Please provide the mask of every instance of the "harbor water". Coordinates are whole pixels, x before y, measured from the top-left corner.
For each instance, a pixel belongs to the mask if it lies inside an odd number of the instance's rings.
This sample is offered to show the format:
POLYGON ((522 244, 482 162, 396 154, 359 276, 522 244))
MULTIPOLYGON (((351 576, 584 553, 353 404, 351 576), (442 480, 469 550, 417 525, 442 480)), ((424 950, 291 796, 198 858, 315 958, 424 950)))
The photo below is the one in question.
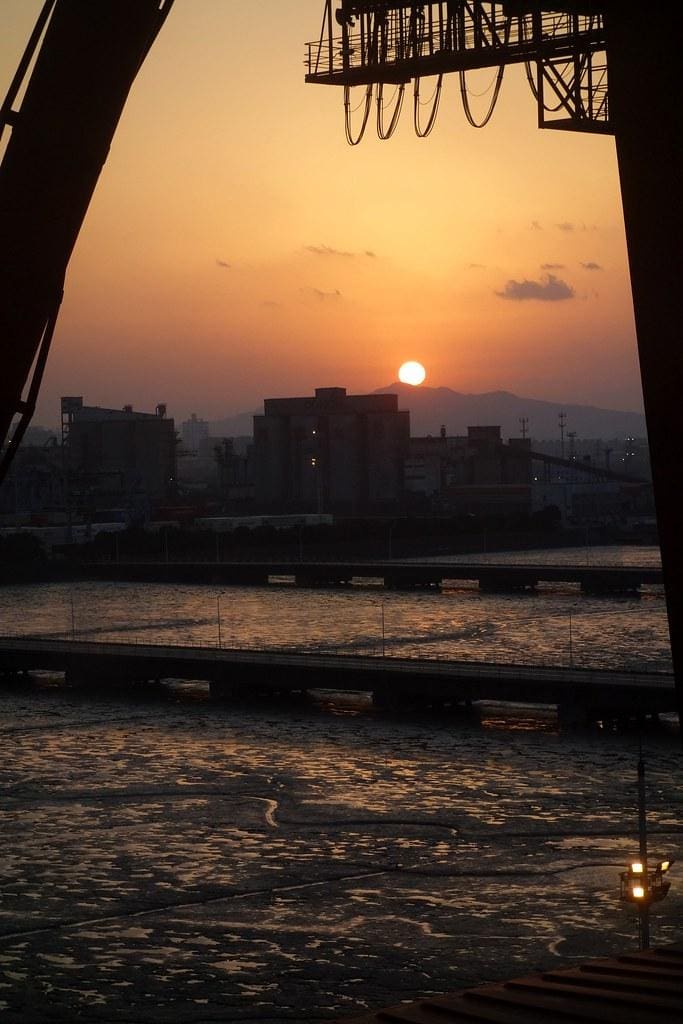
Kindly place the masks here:
MULTIPOLYGON (((306 699, 235 706, 211 703, 204 685, 179 680, 155 693, 68 689, 58 678, 44 676, 0 690, 3 757, 0 768, 3 839, 0 855, 0 1012, 7 1021, 318 1021, 577 959, 635 949, 635 919, 618 898, 618 873, 636 853, 636 764, 641 743, 647 767, 648 818, 652 856, 675 858, 683 845, 680 745, 673 721, 649 732, 559 732, 552 711, 487 705, 476 715, 386 714, 373 709, 367 696, 320 693, 306 699)), ((632 667, 663 671, 671 669, 662 588, 646 589, 640 598, 584 597, 575 587, 542 587, 535 595, 484 595, 471 585, 430 593, 385 593, 377 586, 303 590, 286 584, 240 588, 84 583, 7 587, 0 591, 1 632, 182 643, 219 643, 235 646, 381 651, 383 617, 385 655, 632 667)), ((674 866, 671 893, 652 916, 654 942, 680 941, 683 898, 674 866)), ((652 549, 608 549, 509 556, 513 561, 572 558, 657 564, 652 549)))

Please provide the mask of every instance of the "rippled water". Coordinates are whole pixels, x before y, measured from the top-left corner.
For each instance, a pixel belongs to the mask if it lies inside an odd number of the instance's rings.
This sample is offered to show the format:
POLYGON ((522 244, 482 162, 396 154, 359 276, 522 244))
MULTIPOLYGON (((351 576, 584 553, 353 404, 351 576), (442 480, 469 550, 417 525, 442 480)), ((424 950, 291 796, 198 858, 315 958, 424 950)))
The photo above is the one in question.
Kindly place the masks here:
MULTIPOLYGON (((489 709, 482 723, 470 717, 393 717, 372 710, 367 700, 272 703, 238 708, 210 703, 203 688, 185 684, 158 696, 87 695, 43 679, 29 687, 0 690, 2 844, 0 848, 0 1012, 10 1021, 323 1021, 417 996, 636 946, 634 916, 618 902, 618 872, 637 851, 635 785, 638 738, 634 735, 559 734, 548 716, 489 709)), ((569 587, 530 597, 482 596, 472 587, 438 594, 385 594, 385 638, 392 652, 502 658, 565 657, 569 609, 582 658, 636 659, 661 668, 667 664, 663 602, 656 590, 637 601, 585 598, 569 587)), ((223 642, 378 647, 382 595, 370 588, 339 592, 270 587, 220 592, 223 642)), ((72 591, 76 634, 217 642, 216 593, 209 588, 80 584, 72 591)), ((683 859, 681 764, 677 736, 665 731, 644 736, 652 854, 683 859)), ((71 632, 71 593, 68 587, 5 588, 0 594, 3 632, 71 632)), ((654 941, 681 940, 682 885, 673 868, 673 891, 654 914, 654 941)))
MULTIPOLYGON (((339 589, 299 589, 284 583, 261 587, 214 588, 203 585, 85 583, 73 585, 56 584, 4 588, 0 593, 0 617, 2 632, 76 636, 82 639, 115 639, 170 643, 217 644, 219 639, 224 647, 288 648, 350 651, 401 656, 547 664, 619 667, 671 670, 665 605, 662 587, 645 587, 641 597, 608 598, 583 596, 577 586, 540 586, 535 594, 481 594, 476 584, 466 584, 436 592, 385 592, 381 587, 368 585, 339 589)), ((594 564, 656 564, 658 550, 650 548, 604 548, 522 553, 526 561, 571 562, 591 558, 594 564)), ((488 556, 490 561, 520 561, 520 554, 488 556)))

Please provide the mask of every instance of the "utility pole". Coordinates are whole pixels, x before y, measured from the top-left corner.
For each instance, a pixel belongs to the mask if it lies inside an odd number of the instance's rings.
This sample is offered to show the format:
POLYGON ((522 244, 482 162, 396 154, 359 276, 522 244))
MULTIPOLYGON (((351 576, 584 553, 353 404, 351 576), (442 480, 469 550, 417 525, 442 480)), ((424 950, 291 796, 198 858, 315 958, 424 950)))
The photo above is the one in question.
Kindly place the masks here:
POLYGON ((561 456, 564 460, 565 454, 565 448, 564 439, 566 420, 566 413, 562 410, 558 415, 559 428, 561 441, 561 456))
POLYGON ((648 864, 645 779, 645 766, 641 749, 639 756, 637 771, 638 775, 638 817, 639 851, 640 861, 642 865, 642 877, 645 890, 645 897, 638 906, 639 916, 639 942, 641 951, 649 949, 650 943, 650 925, 649 914, 650 902, 648 864))
POLYGON ((576 456, 575 455, 575 447, 576 431, 568 431, 567 434, 569 441, 569 456, 570 460, 574 461, 576 456))

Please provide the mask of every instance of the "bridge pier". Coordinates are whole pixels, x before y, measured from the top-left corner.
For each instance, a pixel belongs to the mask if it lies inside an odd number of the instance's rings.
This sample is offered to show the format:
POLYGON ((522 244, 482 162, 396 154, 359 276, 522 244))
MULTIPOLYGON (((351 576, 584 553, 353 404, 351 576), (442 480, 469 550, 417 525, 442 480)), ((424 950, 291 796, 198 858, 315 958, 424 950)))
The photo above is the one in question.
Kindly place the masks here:
POLYGON ((229 680, 211 680, 209 683, 209 692, 211 700, 222 701, 236 701, 243 700, 246 696, 246 687, 242 684, 237 683, 229 680))
POLYGON ((344 574, 328 573, 303 572, 295 574, 295 586, 305 588, 350 586, 352 582, 352 577, 344 574))
POLYGON ((442 585, 442 579, 441 575, 436 576, 430 575, 424 575, 419 577, 402 575, 395 576, 391 575, 384 575, 383 580, 384 588, 390 590, 398 590, 407 591, 417 589, 440 589, 442 585))
POLYGON ((15 668, 7 668, 0 671, 0 679, 3 685, 7 685, 12 687, 21 685, 26 686, 30 680, 30 674, 27 669, 15 668))
POLYGON ((502 593, 508 592, 511 593, 528 592, 535 591, 538 585, 538 579, 532 577, 516 576, 503 572, 498 574, 489 574, 479 577, 478 582, 479 588, 481 592, 502 593))
POLYGON ((423 686, 419 689, 409 687, 405 685, 388 682, 375 685, 371 692, 373 707, 383 710, 391 710, 430 709, 434 711, 442 711, 448 708, 463 708, 467 710, 472 710, 472 699, 465 692, 452 693, 445 693, 440 686, 423 686))
POLYGON ((587 729, 597 716, 592 715, 586 705, 579 700, 574 699, 570 697, 563 701, 557 705, 558 723, 561 731, 569 731, 587 729))
POLYGON ((623 595, 633 597, 641 597, 641 579, 636 575, 628 576, 621 573, 617 576, 608 571, 603 574, 593 574, 582 579, 580 585, 581 592, 590 595, 601 595, 606 596, 623 595))

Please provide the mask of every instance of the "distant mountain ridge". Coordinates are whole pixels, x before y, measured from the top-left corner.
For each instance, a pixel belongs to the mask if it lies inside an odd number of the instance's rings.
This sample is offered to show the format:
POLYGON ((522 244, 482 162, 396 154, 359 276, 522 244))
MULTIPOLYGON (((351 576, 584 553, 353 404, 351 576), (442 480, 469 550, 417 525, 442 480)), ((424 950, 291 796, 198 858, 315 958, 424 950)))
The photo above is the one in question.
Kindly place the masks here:
POLYGON ((527 436, 540 440, 559 439, 559 413, 564 411, 566 418, 565 433, 575 430, 578 438, 646 437, 646 424, 644 415, 634 411, 612 410, 574 403, 560 403, 528 398, 505 391, 497 391, 478 394, 459 393, 447 387, 413 387, 398 382, 381 388, 374 393, 398 393, 399 407, 411 410, 411 436, 435 434, 445 425, 448 436, 467 434, 467 426, 500 425, 503 438, 521 436, 520 417, 528 418, 527 436))
MULTIPOLYGON (((577 437, 582 439, 629 437, 646 437, 645 415, 634 411, 612 410, 582 404, 551 402, 519 396, 503 390, 476 394, 464 394, 447 387, 411 386, 397 382, 372 392, 376 394, 395 393, 399 395, 399 407, 411 411, 411 436, 437 434, 443 424, 448 435, 466 435, 468 426, 499 425, 504 438, 521 436, 520 417, 528 418, 527 436, 539 440, 559 439, 558 415, 562 411, 566 416, 565 432, 576 431, 577 437)), ((256 412, 247 412, 210 422, 211 436, 251 436, 253 432, 253 415, 263 413, 261 409, 256 412)))

